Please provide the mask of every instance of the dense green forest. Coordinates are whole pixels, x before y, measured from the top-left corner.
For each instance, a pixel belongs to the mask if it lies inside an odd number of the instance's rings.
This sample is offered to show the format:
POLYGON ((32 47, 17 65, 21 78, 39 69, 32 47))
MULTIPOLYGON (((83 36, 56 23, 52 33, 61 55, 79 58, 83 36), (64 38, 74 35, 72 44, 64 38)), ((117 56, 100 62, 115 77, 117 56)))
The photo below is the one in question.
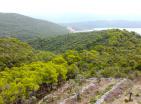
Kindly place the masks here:
MULTIPOLYGON (((28 41, 29 45, 17 39, 13 38, 0 38, 0 77, 0 104, 14 104, 29 103, 29 98, 39 98, 46 93, 56 89, 66 81, 70 79, 74 79, 78 77, 82 78, 99 77, 113 77, 118 78, 122 77, 133 78, 141 75, 141 36, 140 36, 134 32, 129 32, 125 30, 112 29, 108 30, 94 32, 69 34, 63 36, 59 36, 50 38, 39 38, 28 41)), ((36 99, 32 100, 33 104, 36 99)))
POLYGON ((18 38, 26 41, 27 39, 37 37, 37 36, 40 37, 45 37, 55 35, 62 35, 68 33, 68 29, 67 31, 66 27, 63 27, 55 23, 53 23, 49 21, 42 20, 33 18, 26 16, 14 13, 0 13, 0 37, 5 36, 3 37, 7 37, 9 36, 18 38))
POLYGON ((129 32, 125 30, 122 31, 117 29, 113 29, 109 30, 97 31, 92 32, 84 33, 86 32, 80 33, 74 33, 61 36, 54 37, 48 38, 39 38, 30 40, 29 43, 32 46, 36 49, 44 50, 48 50, 54 52, 60 53, 61 52, 65 52, 67 50, 75 50, 80 51, 86 49, 84 50, 89 50, 96 49, 96 47, 101 47, 99 46, 108 47, 113 47, 120 48, 122 47, 127 48, 127 46, 131 48, 132 47, 136 45, 134 42, 137 42, 137 44, 140 44, 140 36, 134 32, 129 32), (130 46, 126 45, 129 43, 130 46))

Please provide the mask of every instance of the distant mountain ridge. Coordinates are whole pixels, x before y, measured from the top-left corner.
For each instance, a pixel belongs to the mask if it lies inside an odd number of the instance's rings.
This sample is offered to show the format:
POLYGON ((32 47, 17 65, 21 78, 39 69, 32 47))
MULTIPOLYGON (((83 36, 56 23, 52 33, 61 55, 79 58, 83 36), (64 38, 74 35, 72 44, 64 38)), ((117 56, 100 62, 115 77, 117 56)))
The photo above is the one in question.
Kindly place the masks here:
POLYGON ((55 35, 62 35, 67 33, 68 32, 67 28, 51 22, 43 20, 36 19, 26 16, 20 14, 12 13, 0 13, 0 36, 11 36, 16 37, 22 39, 27 39, 32 37, 39 36, 37 37, 43 36, 43 37, 55 35))
POLYGON ((141 28, 141 21, 133 21, 119 20, 100 20, 102 21, 98 20, 100 21, 89 21, 83 22, 69 23, 65 23, 61 25, 66 26, 67 26, 72 28, 76 30, 93 29, 94 28, 113 28, 111 27, 118 28, 141 28))

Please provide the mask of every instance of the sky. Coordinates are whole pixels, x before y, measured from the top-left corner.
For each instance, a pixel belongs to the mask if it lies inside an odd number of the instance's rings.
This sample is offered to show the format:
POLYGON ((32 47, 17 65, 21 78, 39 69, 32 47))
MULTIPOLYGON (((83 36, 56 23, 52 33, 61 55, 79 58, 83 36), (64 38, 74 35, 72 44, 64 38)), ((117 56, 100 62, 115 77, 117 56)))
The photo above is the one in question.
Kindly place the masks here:
POLYGON ((72 22, 90 21, 99 20, 137 20, 135 21, 140 20, 141 22, 141 0, 0 0, 0 12, 9 13, 18 13, 29 16, 41 19, 43 19, 59 23, 72 22))

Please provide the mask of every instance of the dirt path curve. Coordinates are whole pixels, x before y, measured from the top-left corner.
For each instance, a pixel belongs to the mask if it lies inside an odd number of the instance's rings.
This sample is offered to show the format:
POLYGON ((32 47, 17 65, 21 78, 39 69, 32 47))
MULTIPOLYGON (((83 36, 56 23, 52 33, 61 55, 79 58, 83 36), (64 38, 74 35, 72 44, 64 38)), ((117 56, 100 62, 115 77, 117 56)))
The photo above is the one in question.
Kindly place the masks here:
MULTIPOLYGON (((130 80, 126 79, 124 79, 122 80, 116 84, 116 85, 112 87, 112 89, 108 91, 102 96, 101 97, 101 98, 97 100, 95 104, 112 104, 110 103, 116 99, 120 98, 121 95, 130 88, 131 88, 133 84, 130 80)), ((114 102, 113 104, 115 104, 114 102)))
MULTIPOLYGON (((109 86, 113 86, 114 85, 118 82, 122 80, 122 79, 106 78, 101 78, 99 83, 98 84, 98 79, 94 78, 90 78, 92 79, 87 79, 86 82, 84 82, 82 86, 79 87, 78 92, 78 93, 71 91, 74 93, 70 93, 70 89, 69 87, 70 85, 68 84, 64 85, 64 86, 53 93, 46 96, 40 101, 39 102, 38 104, 89 104, 91 100, 92 99, 98 95, 98 94, 103 93, 103 91, 109 87, 109 86), (77 97, 79 96, 80 98, 77 97)), ((74 88, 72 89, 75 89, 75 85, 74 88)))
MULTIPOLYGON (((118 99, 113 99, 115 100, 110 103, 110 104, 141 104, 141 78, 136 78, 133 82, 133 86, 131 86, 131 88, 125 91, 124 92, 118 99), (132 92, 132 96, 131 99, 133 100, 129 101, 129 92, 132 92)), ((105 103, 105 104, 109 104, 109 103, 105 103)))

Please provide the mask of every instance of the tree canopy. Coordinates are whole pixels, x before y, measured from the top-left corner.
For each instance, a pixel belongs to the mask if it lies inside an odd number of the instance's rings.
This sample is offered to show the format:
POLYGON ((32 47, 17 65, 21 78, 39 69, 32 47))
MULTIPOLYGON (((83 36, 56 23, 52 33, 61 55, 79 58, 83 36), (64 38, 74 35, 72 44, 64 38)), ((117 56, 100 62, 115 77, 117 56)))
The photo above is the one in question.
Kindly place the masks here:
POLYGON ((38 42, 41 40, 39 38, 35 40, 30 41, 31 46, 26 43, 20 41, 20 40, 13 38, 0 38, 0 104, 7 104, 24 103, 29 100, 33 96, 38 98, 44 94, 44 92, 49 92, 56 88, 62 84, 67 80, 76 78, 79 76, 83 76, 84 78, 97 77, 113 77, 120 78, 122 77, 133 78, 141 75, 141 36, 140 36, 134 32, 129 32, 125 30, 112 29, 110 30, 98 31, 94 32, 70 34, 62 36, 51 38, 46 38, 42 39, 42 43, 38 42))

